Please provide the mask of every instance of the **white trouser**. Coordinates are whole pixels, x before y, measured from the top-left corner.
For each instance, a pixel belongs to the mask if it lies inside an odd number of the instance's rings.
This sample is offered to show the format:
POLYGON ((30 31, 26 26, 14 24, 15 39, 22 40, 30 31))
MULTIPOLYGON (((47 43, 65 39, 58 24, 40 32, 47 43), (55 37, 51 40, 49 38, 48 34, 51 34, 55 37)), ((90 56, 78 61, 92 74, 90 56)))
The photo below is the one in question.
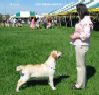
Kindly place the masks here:
POLYGON ((85 61, 86 53, 88 50, 89 46, 75 46, 76 57, 76 61, 77 73, 77 78, 76 87, 79 88, 84 88, 86 84, 86 68, 85 61))

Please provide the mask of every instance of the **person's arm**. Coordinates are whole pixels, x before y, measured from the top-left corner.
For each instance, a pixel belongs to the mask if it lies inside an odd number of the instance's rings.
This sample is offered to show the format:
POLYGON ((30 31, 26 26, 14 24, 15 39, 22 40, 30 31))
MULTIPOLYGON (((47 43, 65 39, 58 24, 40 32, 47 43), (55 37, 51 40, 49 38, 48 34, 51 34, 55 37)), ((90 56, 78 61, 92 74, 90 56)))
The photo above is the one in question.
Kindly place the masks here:
POLYGON ((83 41, 90 37, 90 30, 91 32, 90 26, 91 25, 87 24, 85 25, 84 26, 83 31, 80 36, 80 39, 83 41))

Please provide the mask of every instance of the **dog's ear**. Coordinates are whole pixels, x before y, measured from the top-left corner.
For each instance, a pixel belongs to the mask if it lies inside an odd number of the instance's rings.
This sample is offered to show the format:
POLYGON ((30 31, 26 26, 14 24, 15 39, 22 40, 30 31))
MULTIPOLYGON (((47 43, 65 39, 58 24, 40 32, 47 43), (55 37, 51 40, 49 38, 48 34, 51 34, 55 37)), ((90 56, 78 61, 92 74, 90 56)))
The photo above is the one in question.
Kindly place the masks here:
POLYGON ((57 54, 54 52, 52 52, 51 55, 54 59, 57 59, 57 54))

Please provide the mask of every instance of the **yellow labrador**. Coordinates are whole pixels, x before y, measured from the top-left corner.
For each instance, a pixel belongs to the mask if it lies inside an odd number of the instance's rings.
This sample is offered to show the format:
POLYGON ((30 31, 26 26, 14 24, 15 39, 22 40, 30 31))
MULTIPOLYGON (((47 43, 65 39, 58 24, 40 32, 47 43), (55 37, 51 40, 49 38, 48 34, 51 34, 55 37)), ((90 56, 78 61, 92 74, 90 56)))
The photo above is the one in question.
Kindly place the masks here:
POLYGON ((29 80, 29 79, 34 77, 35 78, 48 77, 49 81, 49 85, 51 86, 52 90, 56 90, 56 87, 55 89, 53 81, 55 70, 56 60, 63 54, 59 51, 54 50, 54 51, 51 52, 50 55, 47 60, 44 64, 33 65, 31 64, 27 65, 23 65, 17 66, 16 71, 20 71, 22 74, 22 75, 18 81, 16 90, 18 93, 20 86, 21 86, 29 80))

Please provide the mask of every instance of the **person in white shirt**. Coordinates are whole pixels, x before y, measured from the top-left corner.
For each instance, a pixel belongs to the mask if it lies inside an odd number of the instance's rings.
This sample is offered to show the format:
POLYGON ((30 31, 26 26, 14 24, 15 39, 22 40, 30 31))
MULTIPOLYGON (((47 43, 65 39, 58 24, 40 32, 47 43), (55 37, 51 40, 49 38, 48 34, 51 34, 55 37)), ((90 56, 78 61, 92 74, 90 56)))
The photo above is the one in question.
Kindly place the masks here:
POLYGON ((88 9, 87 8, 85 4, 79 3, 81 4, 77 4, 76 7, 79 18, 79 22, 75 25, 75 32, 70 36, 71 40, 71 42, 74 46, 75 47, 76 59, 77 76, 77 80, 75 84, 74 84, 72 88, 76 90, 78 90, 84 88, 85 88, 86 84, 86 76, 87 78, 86 73, 86 66, 85 64, 86 54, 89 48, 90 41, 90 37, 91 31, 93 28, 93 24, 89 15, 88 9))

